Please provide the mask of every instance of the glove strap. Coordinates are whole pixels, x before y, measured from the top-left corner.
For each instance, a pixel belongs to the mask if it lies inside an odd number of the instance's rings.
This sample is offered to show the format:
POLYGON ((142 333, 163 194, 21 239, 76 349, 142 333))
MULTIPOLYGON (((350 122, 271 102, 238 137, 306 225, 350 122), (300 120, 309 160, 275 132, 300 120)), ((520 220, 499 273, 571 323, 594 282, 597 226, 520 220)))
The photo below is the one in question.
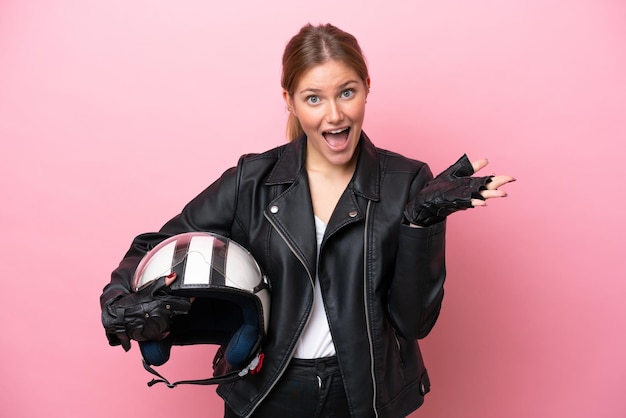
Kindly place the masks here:
POLYGON ((125 351, 129 351, 131 347, 131 343, 129 338, 126 332, 126 327, 124 319, 125 317, 125 308, 121 307, 114 308, 116 312, 115 333, 120 341, 122 346, 125 351))

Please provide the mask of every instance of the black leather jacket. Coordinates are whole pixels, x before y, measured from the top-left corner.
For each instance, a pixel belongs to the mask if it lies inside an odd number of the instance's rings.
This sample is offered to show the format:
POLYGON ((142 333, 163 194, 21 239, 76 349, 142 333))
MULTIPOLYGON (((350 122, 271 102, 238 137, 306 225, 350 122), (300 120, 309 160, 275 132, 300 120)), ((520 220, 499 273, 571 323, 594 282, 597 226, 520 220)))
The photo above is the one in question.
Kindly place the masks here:
MULTIPOLYGON (((317 263, 314 218, 304 161, 307 138, 301 137, 287 144, 261 154, 243 156, 236 167, 230 169, 188 204, 181 213, 164 225, 160 232, 140 235, 115 271, 101 298, 102 302, 129 291, 130 278, 141 257, 164 238, 190 230, 211 231, 234 239, 250 251, 270 280, 272 292, 269 332, 264 345, 265 358, 261 372, 218 387, 218 393, 240 416, 249 416, 281 377, 292 356, 299 337, 306 324, 312 307, 316 272, 319 276, 324 302, 349 404, 353 417, 403 417, 420 406, 430 385, 417 341, 430 332, 440 312, 445 274, 445 222, 421 229, 403 225, 403 206, 433 177, 427 165, 375 147, 366 136, 362 134, 356 171, 329 220, 317 263)), ((116 337, 109 335, 110 344, 117 344, 116 337)))

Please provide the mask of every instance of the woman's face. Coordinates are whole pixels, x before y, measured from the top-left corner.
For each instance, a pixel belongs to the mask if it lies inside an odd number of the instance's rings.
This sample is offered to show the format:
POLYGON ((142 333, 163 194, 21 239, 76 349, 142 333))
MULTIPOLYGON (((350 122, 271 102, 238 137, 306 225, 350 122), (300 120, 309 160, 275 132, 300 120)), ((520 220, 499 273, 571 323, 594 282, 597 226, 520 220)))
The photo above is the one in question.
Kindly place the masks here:
POLYGON ((369 89, 369 79, 364 82, 352 68, 339 61, 332 60, 308 69, 301 77, 294 90, 293 96, 284 90, 283 96, 287 104, 298 119, 307 137, 307 167, 328 168, 349 165, 353 160, 360 136, 365 112, 365 104, 369 89))

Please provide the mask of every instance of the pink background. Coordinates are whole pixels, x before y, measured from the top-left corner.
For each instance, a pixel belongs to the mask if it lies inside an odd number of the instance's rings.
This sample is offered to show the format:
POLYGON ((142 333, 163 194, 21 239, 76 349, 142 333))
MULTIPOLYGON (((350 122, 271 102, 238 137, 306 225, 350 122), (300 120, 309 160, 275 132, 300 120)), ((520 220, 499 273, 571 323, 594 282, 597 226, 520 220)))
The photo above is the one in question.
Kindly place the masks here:
MULTIPOLYGON (((263 2, 157 1, 6 1, 0 1, 0 170, 3 278, 0 311, 0 415, 4 417, 172 417, 221 417, 222 406, 212 387, 148 388, 136 345, 129 353, 108 346, 100 325, 98 295, 135 234, 156 229, 245 152, 258 152, 283 143, 286 115, 279 85, 280 59, 285 42, 306 22, 331 22, 357 35, 371 65, 372 86, 365 128, 376 144, 428 162, 437 173, 466 151, 473 160, 485 156, 492 161, 486 172, 516 175, 508 199, 489 202, 489 207, 454 215, 449 224, 447 296, 439 323, 422 345, 434 387, 423 408, 411 417, 527 418, 532 417, 626 417, 626 331, 624 247, 624 160, 626 132, 626 3, 620 0, 400 1, 273 1, 270 7, 263 2)), ((181 349, 165 370, 173 378, 207 377, 212 356, 210 347, 181 349)))

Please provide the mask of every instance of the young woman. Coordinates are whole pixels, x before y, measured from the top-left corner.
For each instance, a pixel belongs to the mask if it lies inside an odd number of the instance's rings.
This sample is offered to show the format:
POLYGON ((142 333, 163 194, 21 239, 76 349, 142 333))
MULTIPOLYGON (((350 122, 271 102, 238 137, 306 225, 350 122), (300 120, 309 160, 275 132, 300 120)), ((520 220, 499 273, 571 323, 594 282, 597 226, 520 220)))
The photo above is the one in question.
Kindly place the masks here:
POLYGON ((167 330, 169 319, 157 326, 132 324, 116 330, 108 319, 122 303, 168 303, 172 300, 150 298, 137 302, 130 289, 130 279, 140 259, 159 242, 180 232, 208 231, 228 237, 249 250, 271 282, 272 302, 269 329, 263 348, 265 359, 260 372, 218 387, 217 391, 225 401, 225 417, 404 417, 419 407, 429 389, 429 381, 417 340, 428 335, 436 320, 442 303, 445 272, 444 247, 446 216, 458 210, 484 205, 486 199, 506 196, 499 187, 515 179, 508 176, 471 177, 488 163, 484 160, 471 164, 465 156, 434 179, 427 164, 375 147, 362 130, 370 79, 362 53, 355 37, 331 25, 305 26, 290 40, 284 52, 282 82, 284 100, 290 113, 288 125, 289 143, 261 154, 247 155, 189 203, 158 232, 137 237, 101 296, 103 319, 111 345, 128 344, 128 339, 159 339, 167 330))

